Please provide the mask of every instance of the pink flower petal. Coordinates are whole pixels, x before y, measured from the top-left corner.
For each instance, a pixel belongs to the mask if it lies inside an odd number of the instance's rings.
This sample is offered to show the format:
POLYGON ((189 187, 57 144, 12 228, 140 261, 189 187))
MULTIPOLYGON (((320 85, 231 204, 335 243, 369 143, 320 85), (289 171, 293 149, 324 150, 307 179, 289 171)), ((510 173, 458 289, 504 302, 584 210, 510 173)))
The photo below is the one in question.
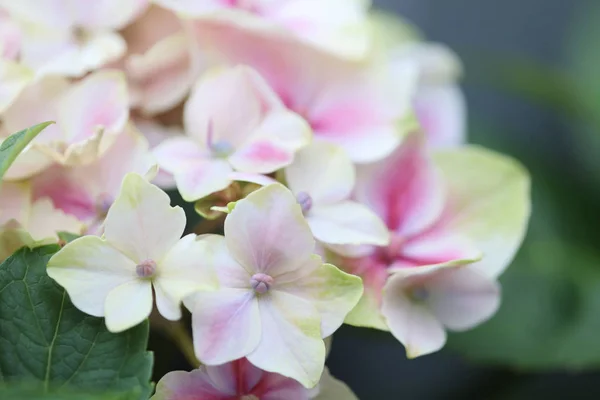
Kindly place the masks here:
POLYGON ((246 289, 235 289, 223 288, 213 292, 198 292, 190 296, 193 306, 191 310, 192 314, 192 323, 194 334, 194 346, 196 355, 201 362, 207 365, 216 365, 232 361, 245 356, 255 350, 260 340, 262 333, 261 319, 257 300, 253 291, 246 289))
POLYGON ((387 159, 376 165, 359 169, 356 190, 357 198, 372 208, 384 221, 390 230, 401 236, 408 237, 422 232, 434 223, 441 215, 444 205, 444 188, 434 164, 428 157, 421 137, 417 134, 413 134, 405 139, 401 147, 387 159))

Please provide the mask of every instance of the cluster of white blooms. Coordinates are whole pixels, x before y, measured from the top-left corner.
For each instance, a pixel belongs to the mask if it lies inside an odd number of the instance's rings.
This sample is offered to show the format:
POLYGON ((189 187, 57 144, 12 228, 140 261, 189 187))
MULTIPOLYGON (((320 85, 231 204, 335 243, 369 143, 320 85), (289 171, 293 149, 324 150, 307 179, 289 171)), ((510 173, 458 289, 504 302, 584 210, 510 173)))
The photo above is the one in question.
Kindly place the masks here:
POLYGON ((456 56, 443 45, 425 42, 410 24, 373 10, 364 0, 0 0, 0 142, 17 130, 45 121, 56 121, 27 146, 2 179, 0 190, 0 261, 20 247, 56 242, 61 230, 81 235, 52 256, 47 274, 66 289, 75 307, 88 314, 104 318, 110 332, 124 331, 147 319, 154 307, 166 320, 180 320, 183 306, 192 313, 194 353, 203 366, 189 373, 172 372, 159 382, 154 399, 174 400, 192 397, 214 399, 353 399, 353 393, 324 370, 327 339, 344 323, 389 331, 405 346, 409 358, 440 350, 446 341, 446 330, 467 330, 493 316, 501 299, 497 278, 510 263, 524 236, 530 209, 528 174, 515 160, 465 143, 465 103, 457 83, 462 67, 456 56), (213 234, 216 229, 185 234, 186 217, 181 207, 172 207, 165 190, 175 190, 205 218, 224 223, 224 235, 213 234))

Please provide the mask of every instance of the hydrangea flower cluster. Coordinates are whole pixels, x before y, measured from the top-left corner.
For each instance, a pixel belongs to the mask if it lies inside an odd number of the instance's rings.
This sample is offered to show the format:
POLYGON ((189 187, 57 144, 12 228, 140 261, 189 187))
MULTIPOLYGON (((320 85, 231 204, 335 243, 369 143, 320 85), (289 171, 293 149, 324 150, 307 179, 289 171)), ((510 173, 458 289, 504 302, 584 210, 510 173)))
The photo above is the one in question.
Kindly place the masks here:
POLYGON ((447 330, 465 331, 491 318, 500 304, 499 276, 510 263, 524 236, 530 211, 528 174, 517 161, 466 142, 465 103, 457 82, 461 74, 460 60, 443 45, 423 41, 414 28, 400 20, 372 11, 366 0, 94 0, 0 0, 0 142, 13 132, 43 121, 57 121, 25 148, 3 178, 0 190, 0 261, 20 247, 56 242, 60 231, 80 235, 51 258, 46 272, 63 287, 78 310, 104 319, 110 332, 122 332, 147 319, 155 308, 166 321, 181 320, 183 307, 192 314, 194 352, 202 367, 191 372, 170 372, 158 383, 154 399, 354 399, 353 393, 325 370, 325 342, 343 323, 388 331, 402 343, 411 359, 443 348, 447 330), (186 231, 186 215, 180 206, 173 206, 165 190, 175 190, 211 224, 186 231))

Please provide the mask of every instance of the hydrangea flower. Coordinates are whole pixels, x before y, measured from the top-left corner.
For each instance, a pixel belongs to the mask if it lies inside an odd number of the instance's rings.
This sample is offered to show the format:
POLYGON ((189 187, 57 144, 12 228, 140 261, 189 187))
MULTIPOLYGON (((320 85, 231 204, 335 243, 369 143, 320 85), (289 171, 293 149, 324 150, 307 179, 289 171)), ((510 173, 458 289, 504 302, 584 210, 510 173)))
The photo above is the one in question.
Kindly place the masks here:
POLYGON ((366 244, 383 246, 389 244, 389 234, 386 226, 377 216, 365 206, 349 199, 355 184, 355 173, 354 166, 343 149, 330 143, 324 142, 316 142, 298 152, 292 165, 285 168, 285 175, 287 184, 291 191, 295 194, 315 238, 321 242, 328 244, 341 245, 359 245, 366 244))
POLYGON ((128 173, 133 172, 144 175, 153 172, 154 160, 149 151, 147 141, 130 125, 117 138, 114 144, 95 162, 82 166, 68 166, 54 165, 32 179, 33 193, 35 199, 47 197, 52 200, 54 206, 86 223, 88 227, 88 233, 96 233, 107 214, 109 209, 117 197, 121 188, 122 181, 128 173))
POLYGON ((206 365, 220 365, 246 356, 255 367, 295 379, 308 388, 317 384, 322 373, 325 359, 325 347, 322 338, 329 336, 341 325, 346 314, 356 305, 363 291, 360 278, 344 273, 331 264, 323 264, 321 258, 313 253, 315 242, 296 199, 288 189, 278 183, 257 190, 238 202, 225 221, 225 237, 213 235, 206 239, 209 243, 204 259, 217 273, 220 286, 217 291, 200 291, 185 299, 186 306, 191 310, 195 352, 199 360, 206 365))
POLYGON ((132 107, 138 109, 145 115, 153 115, 171 109, 184 100, 200 73, 206 67, 202 56, 192 47, 193 42, 183 28, 181 20, 172 12, 163 8, 153 5, 148 8, 144 14, 122 32, 123 36, 127 43, 127 52, 121 65, 127 73, 132 107))
POLYGON ((399 64, 401 69, 406 60, 415 60, 419 66, 420 75, 419 86, 414 101, 415 111, 422 130, 426 135, 430 146, 437 148, 455 147, 463 144, 466 140, 466 104, 464 96, 457 82, 462 73, 462 65, 457 56, 445 46, 439 44, 421 43, 415 43, 398 48, 393 57, 392 65, 399 64))
POLYGON ((313 46, 347 57, 363 59, 368 53, 369 45, 367 14, 370 1, 361 0, 205 0, 201 1, 189 0, 157 0, 158 4, 171 9, 187 17, 198 18, 201 25, 206 18, 227 19, 230 23, 241 26, 255 24, 271 31, 271 35, 284 35, 289 32, 313 46))
POLYGON ((396 65, 392 76, 388 63, 357 63, 339 58, 293 38, 275 35, 252 25, 241 27, 223 20, 210 19, 194 25, 195 35, 201 49, 208 52, 218 60, 232 65, 245 64, 255 69, 267 82, 288 108, 302 116, 310 123, 316 139, 337 144, 346 150, 353 162, 366 163, 377 161, 390 154, 401 142, 406 129, 404 124, 413 117, 412 103, 418 80, 416 63, 408 62, 401 68, 396 65))
POLYGON ((45 78, 26 88, 10 107, 2 116, 6 130, 13 132, 42 121, 53 120, 57 123, 50 126, 40 134, 10 168, 5 178, 14 180, 26 178, 39 173, 54 162, 66 165, 78 165, 91 163, 103 154, 112 144, 124 129, 128 120, 129 114, 126 84, 123 73, 107 70, 91 74, 81 81, 71 85, 64 78, 45 78))
POLYGON ((443 346, 446 337, 444 328, 463 331, 489 318, 498 309, 499 291, 495 279, 509 264, 523 238, 529 214, 529 180, 522 167, 512 160, 476 147, 472 147, 436 153, 432 159, 428 156, 421 136, 413 133, 393 155, 380 163, 359 170, 356 197, 379 215, 387 225, 391 235, 390 246, 384 247, 338 248, 348 257, 338 263, 346 270, 363 277, 366 293, 345 322, 360 326, 369 326, 390 331, 407 347, 407 354, 412 357, 436 351, 443 346), (459 266, 470 262, 476 262, 468 266, 459 266))
POLYGON ((463 71, 462 63, 456 54, 447 47, 437 43, 425 42, 416 28, 409 23, 387 13, 375 12, 370 15, 370 20, 373 40, 374 56, 389 64, 392 71, 399 69, 400 74, 408 61, 416 64, 419 74, 419 82, 415 97, 413 101, 415 110, 421 129, 426 135, 429 145, 435 148, 455 147, 464 143, 466 139, 466 106, 464 96, 457 82, 463 71))
POLYGON ((179 207, 171 207, 169 197, 157 187, 149 183, 140 175, 131 172, 125 177, 120 194, 108 211, 103 237, 85 236, 72 241, 53 256, 48 263, 48 275, 64 287, 74 305, 83 312, 98 317, 105 317, 106 326, 112 332, 123 331, 138 324, 148 317, 152 309, 154 292, 158 312, 167 319, 176 320, 181 318, 180 302, 183 297, 196 290, 214 286, 215 279, 211 271, 204 267, 202 261, 206 252, 205 243, 192 234, 179 239, 184 230, 186 221, 184 211, 179 207))
POLYGON ((19 25, 22 37, 19 53, 20 63, 35 70, 38 76, 53 75, 72 77, 79 77, 119 58, 125 51, 125 41, 115 32, 121 29, 137 16, 148 4, 148 0, 97 0, 91 3, 87 2, 64 0, 0 0, 0 6, 7 10, 13 21, 19 25))
POLYGON ((195 398, 205 400, 229 400, 233 398, 269 400, 310 400, 353 400, 358 399, 344 383, 332 377, 326 367, 318 386, 313 389, 307 389, 296 381, 278 374, 261 370, 252 365, 247 359, 243 358, 220 366, 203 366, 190 372, 182 371, 169 372, 158 382, 155 393, 151 400, 183 400, 195 398))
POLYGON ((174 176, 181 195, 187 201, 193 201, 227 188, 233 180, 233 171, 256 174, 270 173, 291 163, 295 152, 310 141, 310 129, 302 118, 286 109, 260 76, 251 69, 242 66, 229 69, 212 71, 199 81, 185 106, 184 115, 185 130, 188 136, 166 140, 154 150, 159 165, 174 176))
POLYGON ((78 234, 82 233, 84 226, 77 218, 73 217, 54 207, 51 200, 47 198, 41 198, 34 201, 32 195, 32 190, 30 182, 3 182, 0 188, 0 262, 9 256, 20 247, 26 246, 33 247, 58 241, 58 232, 66 232, 78 234))

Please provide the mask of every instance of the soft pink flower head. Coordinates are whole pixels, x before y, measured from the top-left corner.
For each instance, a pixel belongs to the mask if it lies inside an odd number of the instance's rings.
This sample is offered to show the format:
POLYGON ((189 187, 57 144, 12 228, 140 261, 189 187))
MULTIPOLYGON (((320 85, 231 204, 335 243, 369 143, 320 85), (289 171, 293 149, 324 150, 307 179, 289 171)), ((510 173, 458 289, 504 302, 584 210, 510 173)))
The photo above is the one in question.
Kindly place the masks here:
POLYGON ((41 121, 53 120, 57 122, 43 131, 17 159, 8 172, 6 178, 13 180, 27 178, 42 171, 54 162, 64 165, 84 165, 93 162, 105 153, 125 127, 129 116, 126 82, 122 73, 112 70, 104 70, 89 75, 78 83, 70 83, 64 78, 50 77, 44 78, 27 87, 18 97, 2 116, 5 129, 10 132, 15 132, 26 126, 30 126, 41 121))
POLYGON ((183 27, 179 18, 169 10, 153 5, 147 9, 145 13, 122 32, 127 44, 127 52, 123 61, 123 66, 126 72, 131 93, 131 101, 132 107, 139 109, 143 114, 150 115, 166 111, 171 109, 184 100, 197 78, 205 67, 202 56, 192 47, 193 42, 183 27))
POLYGON ((411 62, 406 63, 402 68, 398 67, 394 76, 389 75, 388 65, 356 63, 342 59, 288 36, 279 35, 252 25, 241 27, 223 20, 204 20, 194 25, 195 34, 201 49, 208 51, 216 58, 231 65, 244 64, 253 68, 260 74, 288 108, 301 115, 310 123, 316 139, 331 142, 344 148, 354 162, 363 163, 376 161, 391 153, 403 139, 402 121, 412 115, 411 104, 417 81, 417 70, 411 62))
POLYGON ((100 0, 89 2, 62 0, 1 0, 0 6, 5 8, 12 20, 18 24, 21 32, 21 40, 19 50, 19 58, 20 62, 36 71, 40 77, 47 74, 73 77, 79 77, 106 64, 119 58, 125 52, 125 41, 115 32, 122 28, 141 13, 148 4, 148 0, 100 0))
POLYGON ((240 66, 233 68, 209 72, 197 83, 185 106, 184 121, 187 136, 168 139, 154 149, 159 165, 174 176, 179 190, 186 201, 193 201, 228 187, 235 178, 233 171, 250 174, 266 174, 290 164, 296 151, 309 143, 311 135, 309 127, 302 118, 287 109, 268 86, 260 75, 250 68, 240 66))
POLYGON ((368 34, 367 13, 370 2, 365 0, 206 0, 202 1, 188 0, 157 0, 158 4, 171 9, 188 18, 195 18, 201 23, 206 20, 222 18, 237 26, 256 25, 271 31, 273 35, 292 35, 316 47, 350 58, 362 58, 367 55, 370 43, 368 34))
POLYGON ((391 234, 390 245, 385 247, 340 248, 336 249, 350 257, 340 264, 348 271, 362 276, 365 282, 365 296, 346 322, 389 330, 407 347, 407 354, 412 357, 438 350, 446 341, 444 327, 456 330, 468 329, 489 318, 498 307, 499 291, 495 279, 510 262, 522 239, 529 214, 528 179, 522 168, 513 161, 477 148, 470 148, 429 155, 419 134, 412 134, 394 154, 382 162, 359 170, 356 194, 358 199, 373 209, 385 222, 391 234), (476 262, 466 267, 461 265, 476 262))

